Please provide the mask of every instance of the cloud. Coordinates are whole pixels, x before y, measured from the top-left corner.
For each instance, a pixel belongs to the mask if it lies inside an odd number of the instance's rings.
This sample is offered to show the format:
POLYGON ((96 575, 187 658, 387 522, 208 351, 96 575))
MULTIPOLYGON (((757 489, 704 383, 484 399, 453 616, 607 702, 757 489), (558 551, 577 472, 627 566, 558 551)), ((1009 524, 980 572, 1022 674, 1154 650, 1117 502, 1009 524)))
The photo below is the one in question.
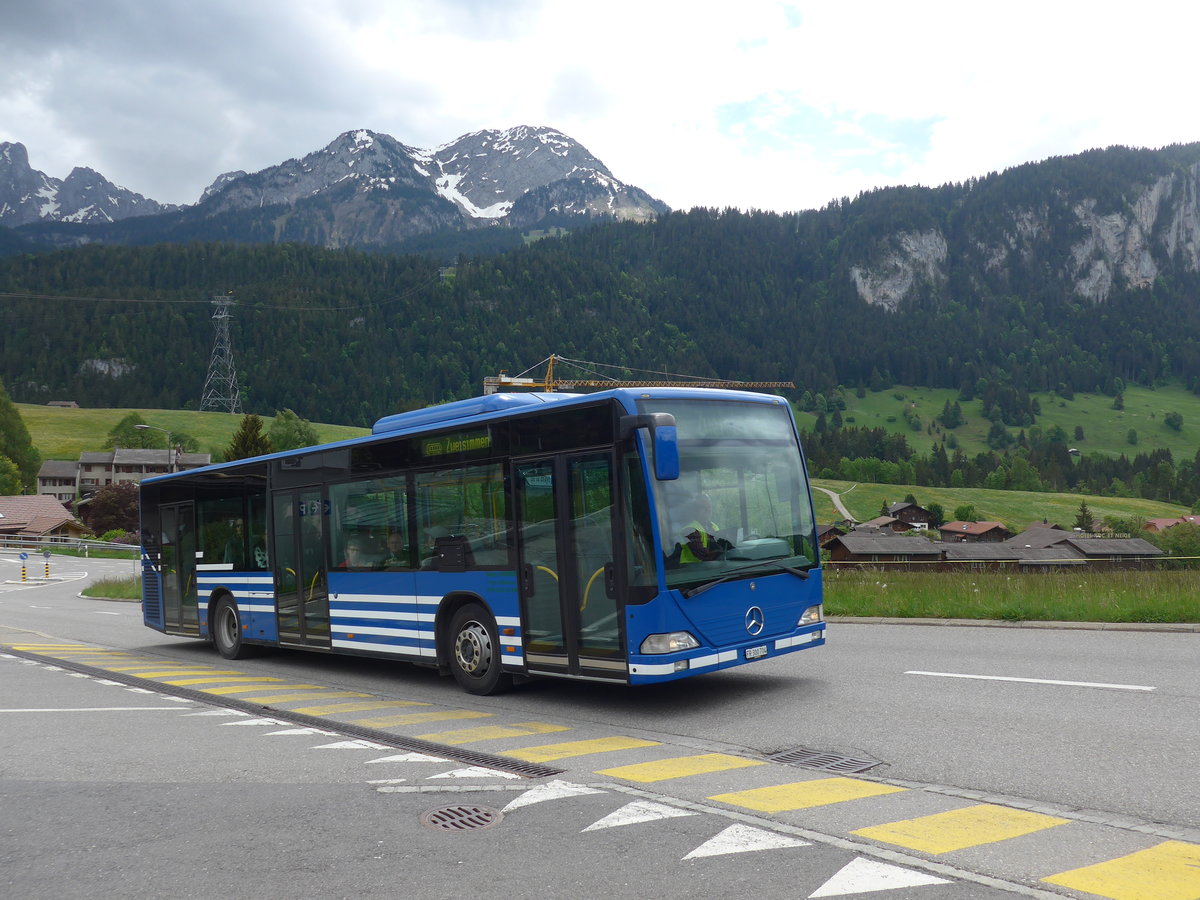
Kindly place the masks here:
POLYGON ((75 165, 87 165, 124 186, 165 202, 193 202, 218 173, 233 169, 255 170, 319 149, 344 130, 363 127, 391 134, 411 146, 434 147, 469 131, 525 124, 555 126, 580 141, 615 173, 678 208, 696 205, 800 209, 883 184, 940 184, 1051 156, 1117 143, 1146 147, 1200 139, 1200 127, 1182 100, 1192 83, 1192 42, 1200 10, 1147 0, 1135 9, 1012 1, 1003 7, 944 2, 840 4, 751 0, 705 10, 677 0, 612 0, 601 7, 535 0, 160 0, 41 1, 7 8, 0 40, 0 139, 25 143, 33 166, 61 178, 75 165))

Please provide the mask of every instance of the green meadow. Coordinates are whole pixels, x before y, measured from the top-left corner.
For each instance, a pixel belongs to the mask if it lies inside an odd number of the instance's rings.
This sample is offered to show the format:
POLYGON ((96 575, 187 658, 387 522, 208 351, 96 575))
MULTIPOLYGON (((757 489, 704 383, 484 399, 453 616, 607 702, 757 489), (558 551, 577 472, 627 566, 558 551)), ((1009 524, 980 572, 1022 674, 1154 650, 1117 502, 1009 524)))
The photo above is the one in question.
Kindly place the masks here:
MULTIPOLYGON (((78 459, 81 452, 103 450, 109 432, 128 414, 135 412, 149 425, 175 433, 185 433, 196 439, 201 451, 216 454, 229 444, 241 421, 241 416, 228 413, 149 409, 75 409, 25 404, 16 404, 21 416, 30 433, 33 444, 45 459, 78 459)), ((370 430, 356 427, 313 423, 322 442, 336 441, 368 434, 370 430)), ((274 417, 263 417, 264 431, 270 427, 274 417)), ((157 435, 166 447, 166 435, 157 435)))
MULTIPOLYGON (((1098 453, 1110 456, 1129 455, 1164 447, 1170 449, 1176 462, 1193 458, 1200 447, 1200 398, 1177 383, 1153 388, 1129 385, 1124 392, 1124 410, 1114 410, 1112 396, 1078 393, 1069 401, 1052 392, 1034 394, 1042 411, 1035 423, 1047 432, 1056 424, 1066 432, 1068 445, 1084 453, 1098 453), (1166 425, 1165 416, 1174 411, 1183 417, 1182 428, 1177 431, 1166 425), (1137 445, 1127 441, 1130 430, 1137 431, 1137 445), (1083 439, 1075 439, 1077 425, 1083 432, 1083 439)), ((987 450, 986 437, 991 423, 984 418, 981 400, 959 402, 967 423, 947 431, 935 420, 948 400, 952 406, 958 397, 958 390, 899 386, 882 391, 868 392, 860 399, 853 390, 846 390, 847 409, 842 413, 844 425, 871 428, 881 427, 905 435, 911 447, 919 454, 927 454, 936 443, 953 434, 960 448, 969 456, 987 450), (905 408, 912 408, 920 418, 921 430, 913 430, 904 418, 905 408)), ((801 429, 811 429, 816 416, 798 411, 797 416, 801 429)), ((1015 437, 1020 428, 1009 428, 1015 437)))

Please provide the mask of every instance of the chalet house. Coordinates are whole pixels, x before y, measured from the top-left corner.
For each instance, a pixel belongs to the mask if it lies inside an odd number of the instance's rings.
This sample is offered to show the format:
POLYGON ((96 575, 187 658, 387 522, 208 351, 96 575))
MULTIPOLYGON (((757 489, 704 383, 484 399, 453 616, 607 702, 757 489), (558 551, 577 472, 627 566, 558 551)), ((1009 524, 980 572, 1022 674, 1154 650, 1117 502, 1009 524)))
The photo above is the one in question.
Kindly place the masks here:
POLYGON ((857 532, 834 538, 828 545, 831 564, 885 564, 890 568, 915 569, 940 562, 941 550, 937 545, 922 537, 911 537, 892 535, 885 532, 874 534, 857 532))
POLYGON ((1143 526, 1144 530, 1154 533, 1160 533, 1176 525, 1183 524, 1187 524, 1200 525, 1200 516, 1188 516, 1169 518, 1157 518, 1146 520, 1143 526))
POLYGON ((1002 542, 1012 537, 1012 533, 1000 522, 988 521, 972 522, 954 521, 940 527, 939 531, 944 542, 1002 542))
POLYGON ((1109 568, 1149 568, 1154 566, 1153 558, 1164 556, 1163 551, 1142 538, 1083 538, 1068 534, 1064 544, 1077 550, 1087 559, 1090 568, 1098 567, 1109 568))
POLYGON ((140 482, 143 478, 172 471, 172 463, 175 471, 197 468, 211 463, 211 455, 154 449, 128 449, 118 448, 113 450, 81 453, 78 461, 46 460, 38 474, 38 495, 50 495, 61 501, 71 500, 78 496, 88 497, 104 486, 123 481, 140 482))
POLYGON ((817 532, 818 541, 820 549, 825 549, 832 540, 847 533, 846 531, 836 525, 817 525, 817 532))
POLYGON ((903 520, 890 516, 880 516, 855 526, 855 530, 872 530, 885 531, 897 534, 901 534, 913 530, 912 526, 903 520))
POLYGON ((0 496, 0 538, 55 538, 64 541, 75 540, 89 531, 77 520, 54 497, 38 495, 0 496))
POLYGON ((910 527, 906 530, 921 530, 928 529, 932 524, 932 513, 914 503, 907 502, 891 503, 887 514, 904 522, 910 527))

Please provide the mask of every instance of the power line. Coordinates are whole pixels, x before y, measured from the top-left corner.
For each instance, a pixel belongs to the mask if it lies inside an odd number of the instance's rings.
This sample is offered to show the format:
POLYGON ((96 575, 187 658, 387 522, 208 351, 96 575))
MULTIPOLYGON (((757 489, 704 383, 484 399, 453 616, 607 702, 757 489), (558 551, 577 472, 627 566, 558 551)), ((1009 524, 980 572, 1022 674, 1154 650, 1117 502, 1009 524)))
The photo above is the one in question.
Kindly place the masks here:
MULTIPOLYGON (((382 300, 351 305, 331 306, 306 306, 256 303, 252 308, 276 311, 319 312, 336 312, 361 311, 388 306, 403 301, 438 282, 438 278, 431 278, 393 296, 382 300)), ((162 298, 124 298, 77 296, 18 292, 0 292, 0 300, 23 300, 147 304, 171 305, 210 304, 211 300, 170 299, 162 298)))

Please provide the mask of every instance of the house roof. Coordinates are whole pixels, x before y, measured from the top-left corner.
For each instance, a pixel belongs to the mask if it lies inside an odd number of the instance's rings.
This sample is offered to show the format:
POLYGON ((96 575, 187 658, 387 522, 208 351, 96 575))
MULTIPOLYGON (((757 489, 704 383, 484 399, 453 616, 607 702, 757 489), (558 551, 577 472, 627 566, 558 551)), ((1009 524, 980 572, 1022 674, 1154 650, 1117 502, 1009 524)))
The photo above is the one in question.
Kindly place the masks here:
MULTIPOLYGON (((94 463, 117 465, 169 465, 170 461, 167 449, 117 448, 113 450, 94 452, 81 452, 79 463, 94 463)), ((202 466, 211 464, 211 454, 203 453, 180 453, 178 459, 179 464, 189 466, 202 466)))
POLYGON ((59 501, 49 495, 0 496, 0 533, 11 534, 44 535, 65 524, 71 530, 82 532, 86 531, 85 527, 72 516, 59 501))
POLYGON ((74 478, 79 470, 77 461, 48 459, 44 461, 38 473, 38 478, 74 478))
POLYGON ((1051 523, 1043 521, 1036 521, 1027 525, 1024 530, 1027 531, 1031 529, 1040 528, 1062 531, 1066 530, 1056 523, 1051 523))
POLYGON ((1134 556, 1163 556, 1163 551, 1146 540, 1139 538, 1092 538, 1070 537, 1066 542, 1089 557, 1134 556))
POLYGON ((860 523, 858 527, 883 528, 888 528, 900 520, 892 516, 880 516, 873 519, 860 523))
POLYGON ((1003 523, 994 521, 983 521, 975 522, 953 521, 940 526, 939 531, 945 533, 982 535, 994 530, 999 529, 1007 531, 1003 523))
POLYGON ((819 524, 817 527, 817 531, 818 537, 822 537, 832 532, 841 535, 846 534, 845 530, 834 524, 819 524))
POLYGON ((1156 531, 1160 532, 1180 524, 1200 524, 1200 516, 1191 516, 1187 516, 1168 518, 1154 518, 1146 520, 1143 526, 1144 530, 1156 531))
POLYGON ((929 511, 917 504, 905 501, 894 503, 889 506, 889 514, 895 516, 900 512, 909 509, 927 514, 929 511))
POLYGON ((1046 528, 1032 528, 1024 531, 1008 539, 1004 543, 1019 548, 1046 548, 1055 546, 1067 541, 1074 536, 1073 532, 1046 528))
POLYGON ((851 553, 858 555, 868 555, 940 558, 940 548, 924 538, 893 535, 886 533, 866 534, 852 533, 835 538, 831 543, 840 543, 851 553))

